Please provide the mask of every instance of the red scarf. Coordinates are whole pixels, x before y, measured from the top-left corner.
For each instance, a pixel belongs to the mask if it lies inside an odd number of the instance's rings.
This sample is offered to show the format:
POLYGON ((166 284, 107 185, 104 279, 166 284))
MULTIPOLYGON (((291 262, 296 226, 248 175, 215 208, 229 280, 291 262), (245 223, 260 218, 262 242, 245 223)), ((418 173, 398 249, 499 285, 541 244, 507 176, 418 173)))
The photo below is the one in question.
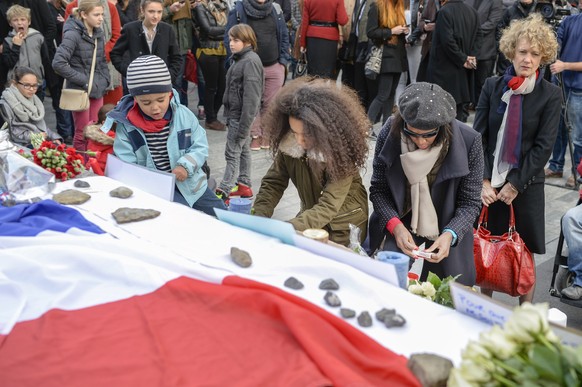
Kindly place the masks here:
POLYGON ((136 127, 141 129, 145 132, 151 133, 155 133, 160 131, 167 126, 170 121, 163 118, 158 120, 154 120, 141 111, 138 104, 134 100, 134 105, 129 111, 126 116, 130 123, 136 127))

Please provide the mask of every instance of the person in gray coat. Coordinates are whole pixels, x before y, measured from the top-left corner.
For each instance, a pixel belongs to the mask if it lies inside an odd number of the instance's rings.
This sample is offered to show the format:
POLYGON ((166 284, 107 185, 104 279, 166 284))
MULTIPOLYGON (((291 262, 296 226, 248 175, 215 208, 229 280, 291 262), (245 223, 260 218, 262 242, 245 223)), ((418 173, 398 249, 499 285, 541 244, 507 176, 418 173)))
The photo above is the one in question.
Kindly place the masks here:
POLYGON ((84 127, 91 122, 97 122, 97 114, 103 103, 103 96, 106 92, 110 81, 109 73, 105 57, 104 44, 104 35, 101 26, 103 19, 103 8, 99 0, 84 0, 65 23, 63 30, 63 39, 55 54, 52 65, 55 72, 66 80, 66 88, 88 90, 94 49, 96 45, 96 60, 93 80, 90 92, 90 106, 87 110, 73 113, 75 131, 73 144, 76 149, 82 151, 86 151, 86 141, 83 134, 84 127))

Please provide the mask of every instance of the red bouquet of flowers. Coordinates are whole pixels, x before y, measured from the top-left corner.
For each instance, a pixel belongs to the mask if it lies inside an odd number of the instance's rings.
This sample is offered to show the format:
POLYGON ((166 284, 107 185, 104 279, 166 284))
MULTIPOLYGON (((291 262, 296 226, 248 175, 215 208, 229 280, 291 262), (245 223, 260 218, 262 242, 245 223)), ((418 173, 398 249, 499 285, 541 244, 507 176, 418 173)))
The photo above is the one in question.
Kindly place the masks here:
POLYGON ((63 181, 74 177, 85 170, 84 163, 84 157, 77 153, 76 149, 62 144, 58 145, 50 141, 43 141, 40 145, 31 151, 34 163, 42 167, 53 174, 59 179, 63 181))

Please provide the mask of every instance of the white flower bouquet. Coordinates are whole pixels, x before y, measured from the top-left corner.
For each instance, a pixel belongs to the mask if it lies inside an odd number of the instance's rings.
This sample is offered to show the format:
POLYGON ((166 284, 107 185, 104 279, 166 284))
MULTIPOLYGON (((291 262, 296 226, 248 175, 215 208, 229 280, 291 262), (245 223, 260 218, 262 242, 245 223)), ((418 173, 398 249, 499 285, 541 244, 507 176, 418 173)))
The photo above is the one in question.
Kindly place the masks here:
POLYGON ((429 272, 426 282, 422 282, 415 280, 409 282, 408 291, 432 301, 451 308, 454 308, 450 292, 450 286, 449 282, 457 279, 460 275, 454 276, 456 277, 449 276, 441 280, 436 274, 429 272))

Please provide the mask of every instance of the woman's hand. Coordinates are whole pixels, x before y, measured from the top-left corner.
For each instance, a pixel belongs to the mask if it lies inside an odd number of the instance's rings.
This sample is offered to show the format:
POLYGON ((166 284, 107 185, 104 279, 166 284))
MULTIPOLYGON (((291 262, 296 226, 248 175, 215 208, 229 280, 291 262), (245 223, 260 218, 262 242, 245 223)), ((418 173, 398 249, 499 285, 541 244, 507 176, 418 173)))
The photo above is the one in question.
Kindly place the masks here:
POLYGON ((396 243, 399 249, 405 254, 411 257, 416 258, 412 253, 417 247, 413 239, 411 234, 405 226, 401 223, 394 228, 393 233, 396 243))
POLYGON ((401 26, 397 26, 392 28, 391 31, 392 35, 408 34, 409 30, 409 29, 407 26, 403 25, 401 26))
POLYGON ((518 193, 517 189, 514 188, 511 184, 512 183, 507 182, 502 188, 498 194, 497 199, 503 202, 508 205, 510 205, 515 198, 517 197, 518 193))
POLYGON ((300 47, 300 51, 301 53, 305 53, 306 52, 306 48, 304 47, 300 47))
POLYGON ((483 181, 483 186, 482 188, 481 197, 483 205, 488 206, 498 200, 498 193, 496 189, 491 186, 491 184, 490 180, 486 179, 484 180, 483 181))
POLYGON ((169 8, 170 12, 173 14, 174 14, 180 10, 185 4, 185 3, 176 2, 172 4, 171 4, 169 8))
POLYGON ((176 175, 176 180, 180 181, 180 182, 185 180, 188 176, 188 172, 183 166, 179 165, 172 170, 172 173, 176 175))
POLYGON ((425 259, 429 262, 433 263, 437 263, 448 257, 453 237, 450 232, 444 232, 437 238, 429 248, 424 251, 428 252, 432 254, 431 258, 425 259))

